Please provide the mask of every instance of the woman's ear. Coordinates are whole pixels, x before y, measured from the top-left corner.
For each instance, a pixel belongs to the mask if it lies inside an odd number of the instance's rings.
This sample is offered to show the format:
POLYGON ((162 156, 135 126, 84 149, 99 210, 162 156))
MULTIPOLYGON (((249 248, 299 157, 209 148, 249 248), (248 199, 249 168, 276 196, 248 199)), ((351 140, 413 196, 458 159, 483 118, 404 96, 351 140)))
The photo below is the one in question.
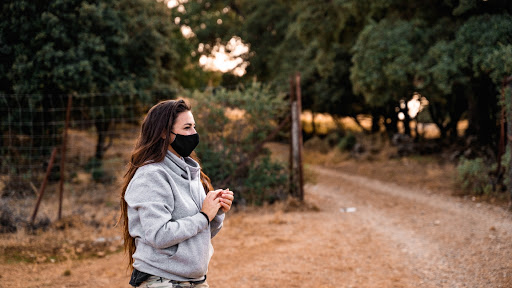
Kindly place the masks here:
POLYGON ((161 138, 165 140, 166 138, 166 134, 167 133, 163 132, 162 131, 161 138))

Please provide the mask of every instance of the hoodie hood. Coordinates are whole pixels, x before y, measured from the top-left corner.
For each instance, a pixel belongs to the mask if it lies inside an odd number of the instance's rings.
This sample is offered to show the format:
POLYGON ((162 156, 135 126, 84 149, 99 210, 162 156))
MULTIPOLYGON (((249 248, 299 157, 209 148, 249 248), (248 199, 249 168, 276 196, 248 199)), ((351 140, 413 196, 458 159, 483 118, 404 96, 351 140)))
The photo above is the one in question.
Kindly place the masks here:
POLYGON ((182 158, 177 156, 168 150, 165 158, 163 162, 168 162, 170 163, 165 163, 168 167, 172 167, 173 172, 179 175, 184 179, 191 181, 199 178, 201 168, 200 167, 199 163, 198 163, 190 157, 186 157, 182 158))

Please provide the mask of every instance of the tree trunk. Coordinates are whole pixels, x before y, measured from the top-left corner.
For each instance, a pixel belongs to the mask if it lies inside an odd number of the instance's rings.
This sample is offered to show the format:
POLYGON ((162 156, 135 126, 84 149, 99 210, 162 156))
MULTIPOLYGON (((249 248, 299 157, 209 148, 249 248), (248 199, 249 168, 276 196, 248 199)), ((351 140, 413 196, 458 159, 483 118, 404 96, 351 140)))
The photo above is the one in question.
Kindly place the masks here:
POLYGON ((386 128, 386 132, 387 132, 389 137, 391 138, 394 134, 398 133, 398 115, 395 110, 394 105, 396 103, 391 103, 387 105, 387 109, 385 109, 384 114, 384 124, 386 128))
POLYGON ((450 142, 453 143, 455 142, 458 136, 457 126, 460 119, 463 113, 468 109, 466 101, 466 90, 465 92, 466 87, 460 85, 454 86, 454 93, 453 97, 448 97, 449 103, 449 107, 448 111, 450 119, 450 122, 446 124, 450 142))
POLYGON ((401 109, 404 116, 403 124, 404 128, 404 134, 410 136, 411 136, 410 121, 411 120, 409 115, 408 113, 407 100, 406 103, 405 108, 401 109))
POLYGON ((496 124, 496 115, 498 115, 497 101, 495 93, 495 88, 490 81, 485 79, 483 80, 479 79, 476 83, 482 83, 471 89, 475 92, 468 98, 468 125, 467 136, 475 136, 479 145, 486 146, 493 145, 498 142, 496 141, 499 134, 499 128, 496 124))
POLYGON ((436 104, 434 103, 430 103, 428 107, 428 110, 431 118, 434 123, 438 128, 440 131, 440 137, 441 139, 445 139, 446 138, 447 130, 445 126, 443 124, 443 120, 440 116, 439 118, 438 111, 439 110, 436 104))
POLYGON ((110 124, 110 122, 103 120, 101 121, 96 121, 95 126, 97 131, 98 137, 96 148, 95 158, 99 160, 103 160, 104 153, 106 150, 106 144, 105 146, 106 139, 110 124))
POLYGON ((315 119, 315 115, 314 111, 310 112, 312 113, 312 123, 311 121, 312 127, 312 134, 315 135, 316 135, 316 130, 315 119))
POLYGON ((375 109, 371 111, 372 119, 372 123, 371 132, 372 134, 377 133, 380 131, 380 124, 379 126, 380 115, 376 109, 375 109))

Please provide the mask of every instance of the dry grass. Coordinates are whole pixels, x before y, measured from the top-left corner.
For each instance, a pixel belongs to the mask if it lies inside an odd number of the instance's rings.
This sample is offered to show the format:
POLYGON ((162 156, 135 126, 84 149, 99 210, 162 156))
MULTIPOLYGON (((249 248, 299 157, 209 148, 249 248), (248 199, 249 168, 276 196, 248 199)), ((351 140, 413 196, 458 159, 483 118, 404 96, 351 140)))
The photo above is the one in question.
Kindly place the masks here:
POLYGON ((49 226, 34 230, 25 227, 35 207, 36 197, 21 199, 4 199, 5 204, 13 208, 13 212, 19 220, 19 228, 16 233, 0 234, 0 260, 9 263, 47 263, 94 257, 101 257, 122 250, 122 242, 118 229, 113 229, 119 217, 119 203, 120 181, 125 171, 124 167, 127 162, 136 137, 135 128, 131 126, 123 127, 126 132, 114 139, 112 146, 106 153, 104 164, 104 172, 111 180, 105 183, 98 183, 93 180, 90 172, 83 169, 95 152, 95 135, 90 131, 69 130, 68 151, 66 165, 66 182, 64 188, 64 197, 62 205, 62 219, 57 220, 59 182, 50 182, 46 188, 39 209, 36 224, 45 219, 50 222, 49 226))

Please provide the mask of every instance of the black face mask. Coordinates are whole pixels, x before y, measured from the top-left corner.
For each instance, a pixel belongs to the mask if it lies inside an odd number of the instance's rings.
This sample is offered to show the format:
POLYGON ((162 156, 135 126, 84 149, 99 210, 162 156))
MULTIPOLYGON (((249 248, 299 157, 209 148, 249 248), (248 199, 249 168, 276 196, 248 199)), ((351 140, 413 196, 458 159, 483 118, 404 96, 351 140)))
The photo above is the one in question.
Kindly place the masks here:
POLYGON ((198 145, 199 141, 199 136, 198 134, 186 135, 176 134, 172 132, 170 132, 176 136, 174 140, 171 144, 171 146, 180 156, 184 157, 188 157, 196 147, 198 145))

